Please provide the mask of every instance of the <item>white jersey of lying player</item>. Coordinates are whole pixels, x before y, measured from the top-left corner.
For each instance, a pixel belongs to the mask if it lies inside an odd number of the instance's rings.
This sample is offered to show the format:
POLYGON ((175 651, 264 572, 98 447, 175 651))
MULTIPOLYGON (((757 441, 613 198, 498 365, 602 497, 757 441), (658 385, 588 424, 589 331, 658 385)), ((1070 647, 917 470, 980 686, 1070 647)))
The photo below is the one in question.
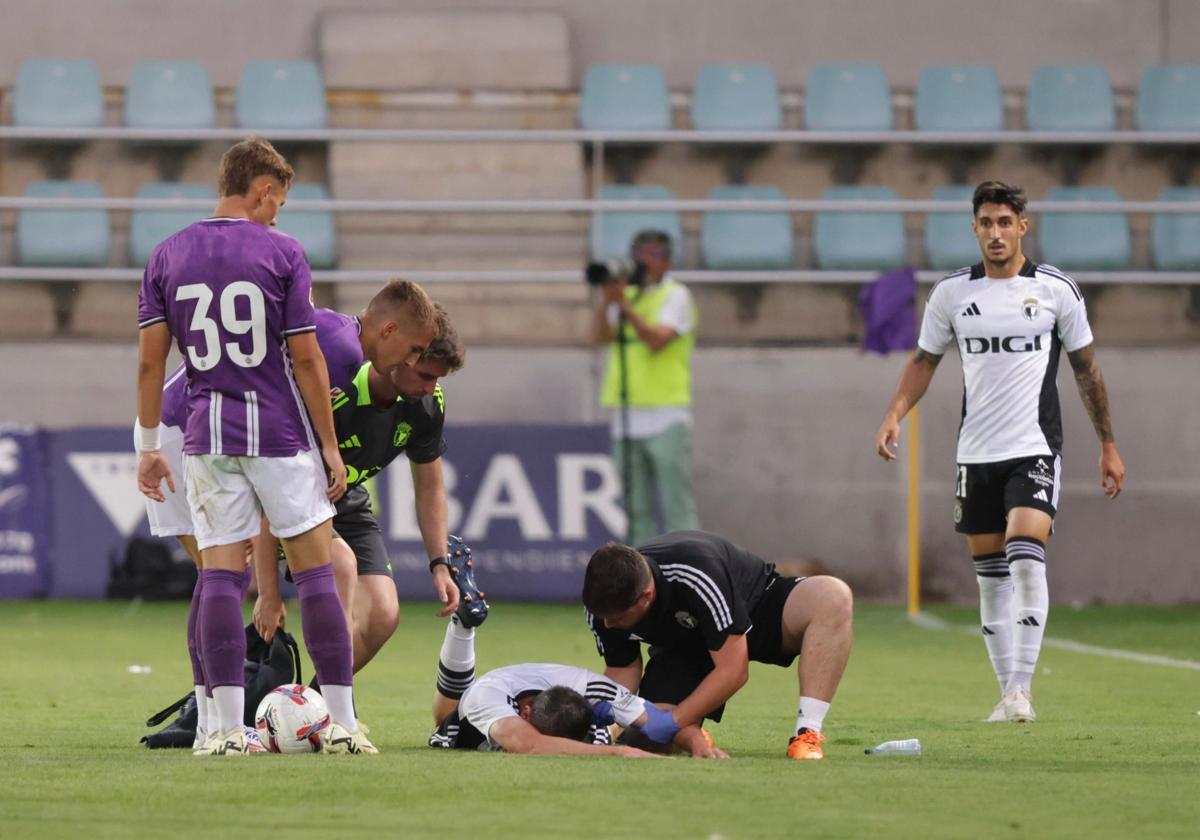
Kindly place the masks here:
POLYGON ((928 298, 917 345, 928 354, 942 355, 956 339, 963 367, 964 395, 956 461, 961 464, 989 463, 1062 452, 1062 427, 1056 380, 1060 349, 1073 352, 1093 343, 1083 298, 1075 281, 1055 267, 1026 261, 1017 276, 1006 279, 987 278, 982 263, 952 273, 936 283, 928 298))
POLYGON ((611 704, 613 716, 617 724, 627 728, 645 712, 645 701, 606 677, 581 668, 556 664, 524 663, 495 669, 481 676, 469 687, 460 700, 458 713, 486 738, 490 747, 497 748, 490 736, 491 726, 499 720, 519 716, 515 698, 530 691, 543 691, 556 686, 563 686, 582 694, 592 705, 604 700, 611 704))

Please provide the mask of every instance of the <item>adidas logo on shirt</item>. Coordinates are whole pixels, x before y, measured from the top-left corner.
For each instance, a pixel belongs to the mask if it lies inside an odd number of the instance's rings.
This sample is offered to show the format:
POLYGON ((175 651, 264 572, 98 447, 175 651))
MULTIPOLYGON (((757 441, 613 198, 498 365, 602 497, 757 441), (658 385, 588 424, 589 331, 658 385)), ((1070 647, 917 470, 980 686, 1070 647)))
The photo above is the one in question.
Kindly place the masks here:
POLYGON ((1043 489, 1034 494, 1033 498, 1048 503, 1048 497, 1046 491, 1043 489))
POLYGON ((976 303, 973 302, 961 313, 963 317, 977 316, 981 315, 981 311, 976 303))

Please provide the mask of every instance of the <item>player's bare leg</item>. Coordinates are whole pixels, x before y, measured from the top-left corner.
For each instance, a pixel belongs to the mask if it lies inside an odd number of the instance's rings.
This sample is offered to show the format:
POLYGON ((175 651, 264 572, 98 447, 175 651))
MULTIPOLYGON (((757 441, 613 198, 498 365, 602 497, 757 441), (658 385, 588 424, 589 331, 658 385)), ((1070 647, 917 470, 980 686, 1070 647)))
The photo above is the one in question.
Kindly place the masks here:
POLYGON ((331 561, 332 521, 326 521, 302 534, 282 540, 290 569, 300 597, 301 618, 305 641, 333 721, 326 744, 327 749, 352 752, 377 752, 359 729, 355 718, 352 691, 353 657, 349 626, 336 590, 334 571, 331 561))
POLYGON ((823 721, 844 672, 851 651, 853 630, 853 594, 843 581, 830 576, 816 576, 800 581, 788 596, 782 618, 783 647, 787 652, 799 652, 798 672, 800 697, 795 733, 789 745, 788 757, 816 759, 824 758, 821 748, 823 721))
POLYGON ((372 660, 394 633, 399 623, 399 606, 396 586, 390 575, 370 574, 360 576, 356 575, 356 581, 352 622, 354 641, 354 669, 356 673, 372 660))

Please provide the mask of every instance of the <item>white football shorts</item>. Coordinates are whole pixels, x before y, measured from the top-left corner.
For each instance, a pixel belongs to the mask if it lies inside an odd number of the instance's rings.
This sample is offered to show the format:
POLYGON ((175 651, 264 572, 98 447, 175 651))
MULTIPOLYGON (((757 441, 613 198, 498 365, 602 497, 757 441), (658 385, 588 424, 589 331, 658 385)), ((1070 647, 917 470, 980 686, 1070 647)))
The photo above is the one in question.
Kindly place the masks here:
MULTIPOLYGON (((190 535, 194 533, 190 511, 186 495, 183 467, 183 444, 184 432, 182 428, 160 424, 159 428, 163 454, 168 461, 177 490, 172 493, 164 480, 161 487, 166 500, 161 503, 148 498, 144 499, 151 532, 155 537, 169 537, 183 535, 190 535)), ((135 438, 137 423, 135 419, 135 438)))
POLYGON ((285 539, 300 535, 334 517, 335 509, 324 493, 328 484, 325 467, 317 449, 286 457, 253 457, 229 455, 184 455, 184 475, 194 532, 200 549, 241 542, 260 533, 261 516, 266 515, 272 535, 285 539))

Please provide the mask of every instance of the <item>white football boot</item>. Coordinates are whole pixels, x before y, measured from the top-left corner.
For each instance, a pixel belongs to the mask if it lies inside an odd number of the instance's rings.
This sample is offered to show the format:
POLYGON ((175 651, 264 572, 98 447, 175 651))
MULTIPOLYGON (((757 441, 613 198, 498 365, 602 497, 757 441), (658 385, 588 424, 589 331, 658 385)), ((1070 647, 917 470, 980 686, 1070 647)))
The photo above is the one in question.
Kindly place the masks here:
POLYGON ((1007 722, 1008 718, 1004 698, 1001 698, 997 703, 990 714, 983 722, 1007 722))
POLYGON ((1033 708, 1031 693, 1026 689, 1018 687, 1012 689, 1006 693, 1003 702, 1007 721, 1015 723, 1027 723, 1036 721, 1036 714, 1033 708))
POLYGON ((365 730, 360 727, 351 732, 346 729, 342 724, 334 722, 321 733, 325 753, 378 754, 379 750, 368 739, 365 730))
POLYGON ((250 750, 245 733, 244 728, 240 726, 225 733, 217 733, 211 736, 204 746, 197 752, 193 755, 245 756, 250 750))

